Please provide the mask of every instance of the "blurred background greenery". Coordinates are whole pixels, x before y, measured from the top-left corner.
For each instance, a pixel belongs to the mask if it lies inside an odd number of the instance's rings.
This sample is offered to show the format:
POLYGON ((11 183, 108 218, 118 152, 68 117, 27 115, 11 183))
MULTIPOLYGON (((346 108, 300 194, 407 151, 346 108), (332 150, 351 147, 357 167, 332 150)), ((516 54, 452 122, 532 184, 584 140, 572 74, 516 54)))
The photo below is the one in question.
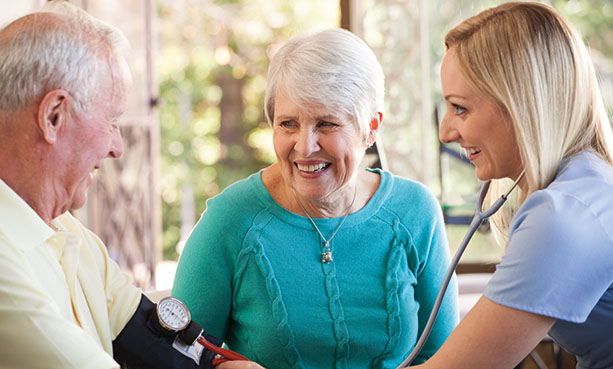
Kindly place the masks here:
POLYGON ((269 57, 279 43, 296 33, 323 28, 337 27, 339 20, 339 3, 334 1, 320 0, 286 1, 282 0, 246 1, 160 0, 158 4, 160 35, 159 63, 161 107, 160 112, 161 146, 161 189, 163 209, 163 259, 176 260, 184 240, 204 209, 206 199, 217 194, 230 184, 272 163, 275 159, 271 144, 271 132, 263 113, 265 79, 269 57))
MULTIPOLYGON (((161 185, 163 217, 163 258, 176 261, 186 238, 205 207, 206 200, 219 193, 230 184, 274 162, 270 130, 263 114, 265 79, 269 58, 283 41, 298 33, 340 26, 341 2, 333 0, 224 0, 158 0, 160 108, 161 150, 161 185)), ((359 33, 376 52, 387 75, 387 104, 382 135, 390 170, 396 174, 425 182, 439 198, 456 213, 470 215, 478 182, 471 167, 450 158, 440 158, 437 151, 438 143, 434 118, 428 118, 429 112, 440 106, 439 62, 444 52, 441 40, 448 29, 465 18, 502 1, 482 0, 386 1, 360 0, 349 3, 365 12, 351 17, 360 21, 359 33), (422 60, 426 52, 428 68, 401 68, 396 79, 393 73, 409 55, 422 60), (427 27, 420 29, 414 9, 427 3, 427 27), (432 82, 424 88, 405 81, 427 78, 432 82), (412 37, 416 34, 429 45, 417 49, 412 37), (426 118, 416 110, 417 104, 426 104, 426 118), (429 160, 414 160, 430 150, 429 160)), ((613 44, 613 4, 607 0, 553 0, 548 2, 569 18, 580 30, 591 49, 597 68, 602 76, 604 93, 611 107, 613 44)), ((485 263, 497 262, 502 252, 485 232, 477 235, 463 261, 485 263)), ((466 227, 449 225, 448 232, 452 250, 460 242, 466 227)))

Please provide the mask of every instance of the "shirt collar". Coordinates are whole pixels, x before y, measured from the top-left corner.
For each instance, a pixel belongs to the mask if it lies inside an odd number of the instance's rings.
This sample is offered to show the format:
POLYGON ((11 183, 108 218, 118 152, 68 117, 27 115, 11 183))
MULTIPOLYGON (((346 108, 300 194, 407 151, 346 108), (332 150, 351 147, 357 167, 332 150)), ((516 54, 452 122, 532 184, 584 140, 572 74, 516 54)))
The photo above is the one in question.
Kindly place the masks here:
POLYGON ((8 238, 14 244, 27 250, 41 244, 55 234, 54 230, 42 220, 30 206, 2 180, 0 178, 0 232, 8 238))

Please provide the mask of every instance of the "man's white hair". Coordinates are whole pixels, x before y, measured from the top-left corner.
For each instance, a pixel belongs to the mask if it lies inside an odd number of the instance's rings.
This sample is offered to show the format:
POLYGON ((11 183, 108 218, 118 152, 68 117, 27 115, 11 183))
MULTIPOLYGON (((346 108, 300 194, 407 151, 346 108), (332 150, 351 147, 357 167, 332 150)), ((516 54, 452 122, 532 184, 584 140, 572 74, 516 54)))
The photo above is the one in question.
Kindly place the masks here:
POLYGON ((39 12, 28 15, 13 22, 0 31, 0 106, 0 110, 7 112, 19 111, 48 92, 55 89, 64 89, 74 98, 76 111, 86 110, 93 101, 96 90, 99 62, 107 59, 114 55, 123 53, 129 46, 127 39, 115 28, 93 17, 81 9, 64 0, 48 1, 39 12))

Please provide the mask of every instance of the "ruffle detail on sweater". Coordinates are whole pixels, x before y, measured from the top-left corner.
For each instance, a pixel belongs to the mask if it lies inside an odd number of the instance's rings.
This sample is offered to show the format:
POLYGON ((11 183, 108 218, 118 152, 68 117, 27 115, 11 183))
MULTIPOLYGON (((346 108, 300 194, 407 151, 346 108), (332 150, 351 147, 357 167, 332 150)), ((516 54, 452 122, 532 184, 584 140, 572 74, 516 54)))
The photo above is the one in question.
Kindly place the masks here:
POLYGON ((335 353, 335 369, 346 369, 349 352, 349 335, 340 298, 340 293, 337 279, 336 278, 336 270, 334 262, 328 264, 322 263, 322 267, 325 278, 324 283, 325 288, 328 299, 328 306, 330 315, 333 321, 333 326, 335 337, 337 341, 337 345, 335 353))
POLYGON ((281 351, 286 359, 289 368, 298 369, 304 369, 300 355, 296 348, 294 335, 290 327, 288 320, 288 314, 284 303, 279 285, 269 261, 264 252, 259 240, 262 228, 252 227, 245 237, 243 245, 248 247, 243 248, 239 254, 237 260, 237 271, 236 278, 240 280, 252 256, 265 282, 267 292, 271 302, 272 316, 277 328, 280 340, 281 351))
POLYGON ((404 245, 396 239, 394 239, 387 262, 386 286, 386 306, 388 318, 387 323, 387 332, 389 338, 381 354, 372 361, 372 368, 383 368, 383 363, 387 357, 396 351, 401 339, 401 326, 400 309, 399 286, 400 286, 399 277, 402 261, 406 259, 406 251, 404 245))

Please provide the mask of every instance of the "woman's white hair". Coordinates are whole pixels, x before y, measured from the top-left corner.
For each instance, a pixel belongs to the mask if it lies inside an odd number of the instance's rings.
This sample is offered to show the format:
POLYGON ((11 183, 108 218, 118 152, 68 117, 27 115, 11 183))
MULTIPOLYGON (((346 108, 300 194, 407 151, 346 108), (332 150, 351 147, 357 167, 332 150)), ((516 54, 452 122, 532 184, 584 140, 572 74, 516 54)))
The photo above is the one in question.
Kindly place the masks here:
POLYGON ((330 29, 311 34, 295 35, 281 47, 272 58, 268 71, 265 101, 265 113, 269 124, 273 126, 275 98, 282 90, 295 104, 307 106, 325 106, 336 112, 346 115, 355 119, 364 138, 368 135, 370 122, 377 112, 383 112, 384 96, 384 76, 381 66, 373 52, 363 41, 352 33, 342 29, 330 29))
POLYGON ((0 110, 7 112, 18 111, 50 91, 56 89, 63 89, 70 93, 74 100, 76 112, 86 110, 93 101, 96 90, 99 63, 122 53, 129 47, 127 39, 115 28, 91 16, 84 11, 66 1, 58 0, 47 2, 40 12, 28 15, 6 26, 0 33, 0 106, 0 110))
MULTIPOLYGON (((477 90, 495 101, 501 109, 510 115, 525 173, 526 190, 518 196, 514 209, 533 192, 547 187, 554 180, 558 167, 563 159, 583 151, 591 151, 613 165, 613 135, 601 94, 595 71, 588 52, 580 36, 567 21, 548 5, 532 2, 509 2, 486 10, 464 21, 449 32, 444 39, 447 48, 455 48, 461 71, 477 90)), ((498 235, 504 237, 514 211, 508 208, 493 219, 498 235)), ((493 180, 488 195, 490 202, 498 198, 502 192, 509 188, 511 180, 493 180)))

